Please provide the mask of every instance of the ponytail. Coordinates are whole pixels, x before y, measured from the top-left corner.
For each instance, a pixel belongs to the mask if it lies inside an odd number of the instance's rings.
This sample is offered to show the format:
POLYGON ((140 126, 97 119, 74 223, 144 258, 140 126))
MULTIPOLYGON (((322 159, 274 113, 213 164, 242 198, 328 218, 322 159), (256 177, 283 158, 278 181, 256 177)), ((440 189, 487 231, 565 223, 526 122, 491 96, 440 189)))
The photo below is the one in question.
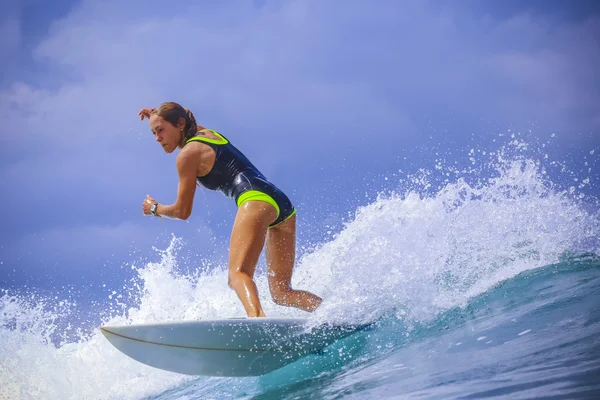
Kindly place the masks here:
POLYGON ((186 121, 186 125, 184 129, 184 140, 186 141, 193 137, 197 135, 198 127, 196 121, 196 120, 193 114, 189 109, 185 108, 186 116, 187 116, 186 121))

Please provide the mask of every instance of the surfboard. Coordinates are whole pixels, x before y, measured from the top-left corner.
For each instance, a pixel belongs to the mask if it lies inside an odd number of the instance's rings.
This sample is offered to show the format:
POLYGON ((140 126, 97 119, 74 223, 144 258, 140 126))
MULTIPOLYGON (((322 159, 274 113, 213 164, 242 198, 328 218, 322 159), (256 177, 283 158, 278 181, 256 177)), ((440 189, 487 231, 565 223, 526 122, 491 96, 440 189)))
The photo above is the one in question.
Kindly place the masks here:
POLYGON ((307 319, 297 318, 230 318, 226 319, 172 322, 99 327, 108 341, 121 352, 139 362, 156 368, 188 375, 224 376, 254 376, 263 375, 289 364, 309 354, 318 352, 334 342, 363 329, 366 325, 337 325, 325 324, 314 327, 307 326, 307 319))

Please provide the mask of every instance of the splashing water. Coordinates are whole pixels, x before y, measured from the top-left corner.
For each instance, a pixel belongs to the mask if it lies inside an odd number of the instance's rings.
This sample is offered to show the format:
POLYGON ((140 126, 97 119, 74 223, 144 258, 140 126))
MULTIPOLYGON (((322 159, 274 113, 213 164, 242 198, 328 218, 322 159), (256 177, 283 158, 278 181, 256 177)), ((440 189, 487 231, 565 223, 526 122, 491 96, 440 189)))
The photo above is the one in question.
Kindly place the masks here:
MULTIPOLYGON (((487 153, 490 159, 487 170, 479 166, 472 169, 437 165, 434 172, 423 170, 403 181, 400 188, 357 210, 355 215, 333 239, 301 257, 294 272, 293 285, 311 290, 323 296, 323 305, 308 318, 316 324, 323 321, 360 323, 391 315, 403 321, 406 326, 432 321, 444 311, 465 305, 473 298, 521 272, 552 264, 569 252, 598 252, 600 220, 597 203, 584 205, 578 191, 589 184, 589 177, 583 178, 575 189, 559 190, 550 180, 543 164, 530 158, 511 155, 505 148, 495 153, 487 153)), ((160 392, 183 383, 191 378, 154 369, 129 359, 112 347, 96 329, 84 331, 65 322, 77 306, 76 302, 46 299, 36 295, 16 295, 4 290, 0 299, 0 398, 110 398, 133 399, 160 392)), ((124 293, 115 293, 113 306, 102 313, 100 324, 120 324, 235 317, 244 315, 236 295, 227 285, 226 265, 215 265, 187 275, 178 272, 177 251, 182 242, 175 237, 158 262, 134 268, 137 276, 124 293)), ((270 300, 266 276, 263 272, 255 277, 268 316, 307 316, 299 310, 278 307, 270 300)), ((527 147, 515 140, 512 149, 527 147)))
MULTIPOLYGON (((564 192, 555 192, 545 184, 539 166, 531 160, 505 162, 496 177, 481 185, 471 186, 463 179, 447 185, 433 196, 423 196, 413 190, 380 198, 374 203, 359 209, 354 220, 332 241, 323 245, 320 250, 305 257, 302 263, 328 273, 326 279, 322 276, 310 284, 325 294, 326 300, 319 310, 327 320, 368 320, 393 311, 407 320, 424 321, 451 307, 464 305, 468 299, 485 291, 494 285, 523 271, 556 262, 564 251, 583 252, 598 236, 599 217, 586 212, 564 192)), ((419 182, 426 187, 426 181, 419 182)))

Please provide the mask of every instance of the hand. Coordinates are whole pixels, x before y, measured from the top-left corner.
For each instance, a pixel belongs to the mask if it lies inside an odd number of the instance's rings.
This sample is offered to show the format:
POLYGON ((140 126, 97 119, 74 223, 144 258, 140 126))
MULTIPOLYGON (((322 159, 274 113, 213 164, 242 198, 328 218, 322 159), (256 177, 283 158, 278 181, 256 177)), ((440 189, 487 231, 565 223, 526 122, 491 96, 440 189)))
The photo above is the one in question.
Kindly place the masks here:
POLYGON ((150 115, 154 109, 152 108, 142 108, 138 113, 139 116, 142 121, 144 118, 150 118, 150 115))
POLYGON ((159 202, 156 201, 156 200, 149 195, 147 195, 142 205, 143 214, 146 215, 152 215, 151 210, 152 205, 159 202))

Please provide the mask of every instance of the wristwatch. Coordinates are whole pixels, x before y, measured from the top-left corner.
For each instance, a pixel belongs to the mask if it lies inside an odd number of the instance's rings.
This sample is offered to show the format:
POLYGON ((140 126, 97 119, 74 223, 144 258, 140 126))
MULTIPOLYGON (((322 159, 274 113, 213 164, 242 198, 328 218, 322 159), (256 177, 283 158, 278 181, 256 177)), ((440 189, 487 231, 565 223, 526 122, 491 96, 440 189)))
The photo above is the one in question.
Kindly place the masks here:
POLYGON ((151 207, 151 211, 150 209, 152 215, 157 216, 158 216, 157 211, 157 209, 158 203, 154 203, 151 207))

